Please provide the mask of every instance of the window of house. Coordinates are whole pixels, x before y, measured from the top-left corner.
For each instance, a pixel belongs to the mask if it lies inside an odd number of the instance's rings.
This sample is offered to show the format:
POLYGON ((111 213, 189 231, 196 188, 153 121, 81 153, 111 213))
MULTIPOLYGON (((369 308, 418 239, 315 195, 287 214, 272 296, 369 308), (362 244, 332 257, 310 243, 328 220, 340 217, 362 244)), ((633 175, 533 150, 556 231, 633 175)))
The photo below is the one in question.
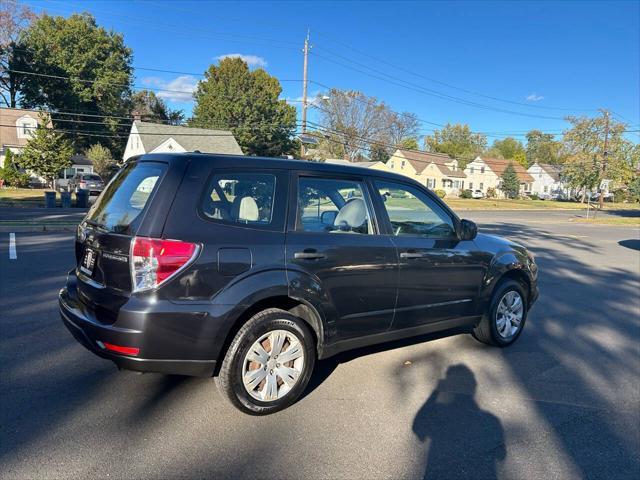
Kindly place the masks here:
POLYGON ((394 163, 393 159, 390 163, 390 167, 393 168, 394 168, 394 163))
POLYGON ((313 178, 303 177, 299 179, 298 192, 297 221, 296 230, 306 232, 346 233, 357 234, 373 234, 371 216, 364 193, 364 187, 361 182, 348 180, 313 178))
POLYGON ((479 185, 480 190, 483 190, 484 184, 481 182, 479 185))
POLYGON ((472 190, 473 188, 473 182, 470 182, 469 185, 469 189, 472 190))
POLYGON ((483 174, 485 173, 485 167, 481 167, 480 169, 480 173, 483 174))
POLYGON ((543 190, 546 194, 548 191, 548 186, 544 186, 543 190))
POLYGON ((395 236, 416 236, 430 238, 440 238, 454 236, 455 232, 452 218, 424 192, 411 186, 383 181, 376 181, 376 187, 382 198, 395 236))
POLYGON ((404 169, 405 163, 404 159, 401 163, 401 169, 404 169))
POLYGON ((473 167, 469 167, 469 171, 471 175, 472 174, 474 173, 474 167, 472 166, 473 167))
POLYGON ((210 219, 230 223, 256 226, 267 225, 271 224, 273 213, 273 204, 275 196, 276 179, 273 174, 263 173, 223 173, 213 176, 208 188, 208 194, 204 197, 202 212, 210 219))

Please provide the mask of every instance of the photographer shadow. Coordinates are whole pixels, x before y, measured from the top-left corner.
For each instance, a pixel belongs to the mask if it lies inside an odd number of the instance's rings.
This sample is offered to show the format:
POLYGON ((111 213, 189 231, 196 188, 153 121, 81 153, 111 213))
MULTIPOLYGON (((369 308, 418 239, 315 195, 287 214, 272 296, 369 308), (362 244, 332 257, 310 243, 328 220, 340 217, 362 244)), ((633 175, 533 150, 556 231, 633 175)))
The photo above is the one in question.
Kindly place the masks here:
POLYGON ((413 432, 428 450, 424 479, 444 478, 495 479, 498 475, 498 464, 506 459, 506 452, 503 428, 497 417, 479 407, 474 398, 477 384, 473 373, 466 365, 458 364, 448 368, 445 378, 440 380, 436 388, 416 415, 413 424, 413 432))

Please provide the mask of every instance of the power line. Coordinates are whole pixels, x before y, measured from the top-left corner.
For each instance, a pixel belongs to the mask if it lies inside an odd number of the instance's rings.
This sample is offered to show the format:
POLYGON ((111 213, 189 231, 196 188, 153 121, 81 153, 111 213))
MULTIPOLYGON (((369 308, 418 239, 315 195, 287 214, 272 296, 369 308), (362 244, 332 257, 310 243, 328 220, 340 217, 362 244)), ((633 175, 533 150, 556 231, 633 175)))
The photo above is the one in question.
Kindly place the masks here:
MULTIPOLYGON (((357 49, 343 42, 333 39, 329 36, 320 32, 313 32, 355 52, 401 71, 446 87, 466 93, 501 102, 533 108, 563 111, 595 111, 595 109, 580 109, 561 107, 555 107, 529 104, 485 94, 472 90, 456 86, 446 82, 415 72, 397 64, 392 63, 379 57, 372 55, 367 52, 357 49)), ((364 66, 369 67, 361 63, 343 56, 323 47, 319 48, 333 55, 351 62, 364 66)))
POLYGON ((381 72, 377 75, 355 67, 315 53, 311 53, 316 57, 332 63, 336 64, 363 74, 404 88, 413 91, 445 100, 460 104, 497 112, 533 118, 556 120, 565 120, 561 117, 556 117, 533 114, 504 109, 481 104, 438 92, 421 86, 397 77, 381 72))

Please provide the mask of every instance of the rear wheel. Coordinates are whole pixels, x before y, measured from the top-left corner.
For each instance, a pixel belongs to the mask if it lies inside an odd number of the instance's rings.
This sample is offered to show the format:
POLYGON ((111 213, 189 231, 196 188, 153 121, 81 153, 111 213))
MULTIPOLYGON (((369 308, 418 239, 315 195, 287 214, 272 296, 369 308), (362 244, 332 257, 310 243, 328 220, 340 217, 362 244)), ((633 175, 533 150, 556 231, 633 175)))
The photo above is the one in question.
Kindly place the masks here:
POLYGON ((503 347, 511 344, 520 336, 526 320, 528 305, 525 290, 519 282, 512 280, 506 280, 498 285, 493 294, 488 311, 484 315, 478 325, 473 329, 472 334, 478 341, 488 344, 503 347))
POLYGON ((244 412, 255 415, 265 415, 281 410, 293 404, 304 390, 311 376, 315 361, 315 352, 313 336, 305 322, 281 309, 267 309, 255 315, 238 331, 229 348, 222 363, 217 381, 219 387, 232 404, 244 412))

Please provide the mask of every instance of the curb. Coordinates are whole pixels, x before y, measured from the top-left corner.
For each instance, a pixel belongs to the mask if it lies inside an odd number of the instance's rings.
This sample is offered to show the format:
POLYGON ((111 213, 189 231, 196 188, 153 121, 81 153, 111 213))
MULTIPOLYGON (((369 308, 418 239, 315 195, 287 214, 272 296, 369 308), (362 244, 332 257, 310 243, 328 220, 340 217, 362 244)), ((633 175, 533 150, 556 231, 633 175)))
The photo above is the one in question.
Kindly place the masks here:
POLYGON ((45 232, 75 232, 77 228, 77 225, 44 225, 22 226, 8 226, 0 225, 0 233, 22 233, 45 232))

